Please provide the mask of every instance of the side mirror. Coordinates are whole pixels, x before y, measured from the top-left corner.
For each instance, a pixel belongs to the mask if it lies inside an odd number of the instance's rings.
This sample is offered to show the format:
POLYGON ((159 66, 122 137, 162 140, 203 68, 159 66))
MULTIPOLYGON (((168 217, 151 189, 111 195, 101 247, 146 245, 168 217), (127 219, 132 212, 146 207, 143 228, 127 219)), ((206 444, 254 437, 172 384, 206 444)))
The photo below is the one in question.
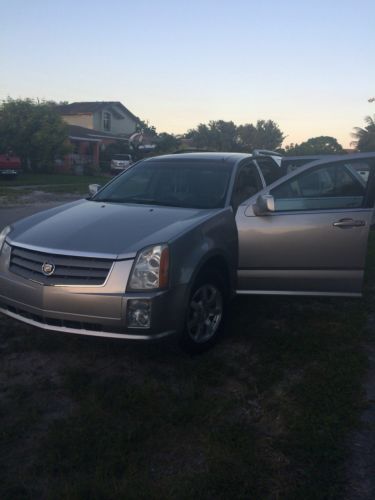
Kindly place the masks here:
POLYGON ((97 184, 90 184, 88 187, 90 196, 93 196, 98 192, 101 187, 101 185, 97 184))
POLYGON ((259 195, 253 207, 254 214, 258 216, 264 215, 268 213, 276 211, 275 210, 275 202, 273 196, 268 194, 263 194, 265 195, 259 195))

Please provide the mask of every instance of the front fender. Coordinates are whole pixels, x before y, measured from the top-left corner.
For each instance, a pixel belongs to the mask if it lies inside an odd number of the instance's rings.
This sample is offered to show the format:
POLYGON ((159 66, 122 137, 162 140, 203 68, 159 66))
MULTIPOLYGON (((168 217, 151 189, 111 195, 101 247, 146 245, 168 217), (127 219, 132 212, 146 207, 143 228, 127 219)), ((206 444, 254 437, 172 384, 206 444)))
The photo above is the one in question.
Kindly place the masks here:
POLYGON ((190 296, 191 288, 198 274, 208 263, 214 259, 220 259, 221 262, 225 263, 228 273, 231 292, 235 287, 235 283, 238 258, 238 235, 234 215, 230 206, 218 212, 215 212, 212 217, 205 220, 198 225, 187 232, 179 236, 175 241, 171 243, 171 286, 187 285, 187 290, 190 296))

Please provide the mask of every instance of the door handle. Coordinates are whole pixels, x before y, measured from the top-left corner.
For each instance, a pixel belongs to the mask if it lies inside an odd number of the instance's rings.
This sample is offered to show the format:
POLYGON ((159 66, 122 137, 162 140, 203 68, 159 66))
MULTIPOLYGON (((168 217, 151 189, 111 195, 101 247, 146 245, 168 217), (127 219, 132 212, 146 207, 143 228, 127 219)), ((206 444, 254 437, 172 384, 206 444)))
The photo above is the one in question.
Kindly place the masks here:
POLYGON ((343 228, 358 227, 365 226, 366 222, 363 220, 346 219, 342 219, 333 223, 333 226, 343 228))

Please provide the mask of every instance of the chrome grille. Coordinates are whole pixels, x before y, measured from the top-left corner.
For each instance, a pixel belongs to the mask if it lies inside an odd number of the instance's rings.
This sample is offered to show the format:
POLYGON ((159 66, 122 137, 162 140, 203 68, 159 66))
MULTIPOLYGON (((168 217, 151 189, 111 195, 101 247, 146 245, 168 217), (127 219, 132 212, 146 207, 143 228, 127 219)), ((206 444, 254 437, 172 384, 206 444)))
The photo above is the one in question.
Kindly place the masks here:
POLYGON ((9 269, 12 272, 24 278, 39 282, 45 285, 100 285, 104 283, 107 277, 112 264, 112 260, 86 257, 66 256, 49 253, 40 252, 14 246, 12 246, 9 269), (54 270, 53 274, 46 276, 41 269, 44 263, 48 263, 54 265, 54 270))

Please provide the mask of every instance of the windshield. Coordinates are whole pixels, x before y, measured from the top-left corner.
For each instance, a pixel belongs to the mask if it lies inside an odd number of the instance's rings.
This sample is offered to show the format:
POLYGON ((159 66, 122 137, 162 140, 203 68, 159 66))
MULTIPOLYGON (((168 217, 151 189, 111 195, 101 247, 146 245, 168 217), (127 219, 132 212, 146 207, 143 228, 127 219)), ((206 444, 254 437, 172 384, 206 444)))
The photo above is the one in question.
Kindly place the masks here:
POLYGON ((143 204, 192 208, 219 208, 224 206, 228 186, 232 170, 232 165, 216 161, 203 161, 179 160, 174 161, 146 161, 138 163, 101 190, 93 199, 94 201, 122 203, 143 204))

